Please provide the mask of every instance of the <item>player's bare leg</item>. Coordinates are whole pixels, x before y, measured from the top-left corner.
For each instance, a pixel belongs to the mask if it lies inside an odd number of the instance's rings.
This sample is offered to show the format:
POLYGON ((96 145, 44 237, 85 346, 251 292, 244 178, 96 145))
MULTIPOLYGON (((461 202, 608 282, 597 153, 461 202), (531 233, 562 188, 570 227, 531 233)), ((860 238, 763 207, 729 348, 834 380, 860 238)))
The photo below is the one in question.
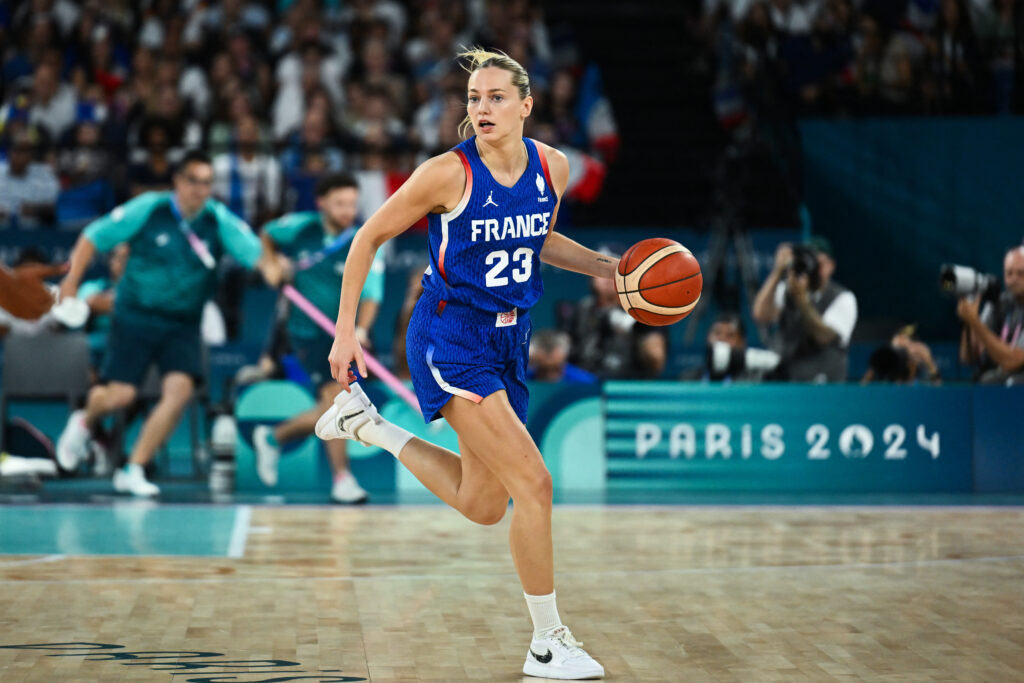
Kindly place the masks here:
POLYGON ((552 485, 551 477, 533 440, 510 406, 504 390, 488 395, 479 404, 454 396, 442 409, 442 413, 459 435, 461 440, 474 452, 510 494, 514 502, 510 535, 512 554, 525 592, 532 595, 545 595, 553 592, 553 556, 551 536, 552 485))
POLYGON ((157 451, 173 431, 194 391, 194 381, 189 375, 179 372, 170 372, 163 377, 162 382, 161 398, 146 419, 133 448, 129 462, 124 468, 114 473, 114 486, 116 490, 139 496, 153 496, 159 494, 159 487, 146 480, 143 468, 151 461, 157 451))
POLYGON ((353 393, 340 394, 331 409, 320 418, 315 431, 323 439, 355 438, 385 448, 406 464, 420 480, 447 503, 475 521, 494 524, 505 512, 510 492, 515 503, 510 534, 510 544, 535 630, 523 670, 527 675, 565 679, 603 677, 604 668, 589 656, 559 619, 555 601, 551 531, 551 478, 534 443, 510 406, 505 391, 496 392, 477 404, 458 397, 451 398, 441 412, 460 435, 461 459, 453 453, 416 438, 404 430, 382 419, 357 384, 353 384, 353 393))
MULTIPOLYGON (((376 417, 354 426, 360 440, 381 447, 395 455, 420 482, 443 501, 474 522, 485 525, 495 524, 503 518, 508 506, 509 495, 502 484, 461 438, 459 442, 461 455, 411 435, 405 430, 378 417, 371 403, 372 414, 376 417), (361 432, 363 424, 375 426, 370 428, 375 434, 361 432)), ((318 422, 317 434, 329 443, 348 438, 355 438, 350 434, 342 435, 333 423, 338 415, 338 402, 343 404, 349 395, 340 393, 338 401, 318 422)), ((363 390, 355 383, 353 388, 359 396, 363 390)))

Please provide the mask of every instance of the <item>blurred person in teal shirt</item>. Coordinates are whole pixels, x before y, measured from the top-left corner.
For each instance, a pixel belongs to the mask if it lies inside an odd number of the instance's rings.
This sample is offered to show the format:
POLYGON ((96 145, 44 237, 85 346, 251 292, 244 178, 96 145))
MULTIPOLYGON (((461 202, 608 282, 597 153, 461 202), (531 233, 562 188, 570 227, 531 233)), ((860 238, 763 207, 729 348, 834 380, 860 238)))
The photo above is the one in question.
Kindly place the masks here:
POLYGON ((144 468, 172 432, 202 375, 200 322, 205 303, 213 296, 217 285, 217 263, 228 254, 245 267, 254 268, 261 257, 261 244, 251 228, 210 196, 213 174, 210 158, 202 151, 187 152, 176 170, 172 192, 145 192, 86 226, 71 254, 70 270, 61 285, 61 297, 75 297, 83 274, 97 251, 107 252, 121 244, 129 244, 129 255, 116 289, 109 339, 100 375, 102 383, 90 389, 85 409, 73 412, 58 442, 57 455, 62 468, 73 471, 88 454, 93 431, 103 415, 131 406, 150 366, 155 364, 161 376, 161 398, 145 421, 125 467, 114 472, 114 489, 139 496, 157 496, 160 489, 145 478, 144 468))
POLYGON ((87 325, 87 330, 92 364, 93 381, 97 381, 107 345, 116 295, 116 287, 124 271, 129 251, 128 244, 122 243, 109 252, 107 263, 109 273, 105 276, 89 280, 80 285, 76 296, 88 305, 90 314, 87 325))
MULTIPOLYGON (((265 255, 260 268, 270 286, 280 287, 288 283, 332 320, 339 309, 342 275, 350 244, 355 232, 359 192, 358 183, 351 174, 339 172, 322 176, 316 187, 318 211, 288 214, 263 226, 262 241, 265 255)), ((257 472, 267 486, 276 486, 281 445, 312 435, 317 419, 332 403, 341 386, 331 378, 328 356, 334 339, 294 304, 289 311, 285 327, 288 347, 301 366, 317 393, 318 405, 274 427, 260 425, 254 430, 253 439, 257 455, 257 472)), ((356 503, 366 501, 367 495, 350 471, 345 440, 324 441, 334 476, 331 497, 337 503, 356 503)), ((369 345, 369 334, 382 300, 385 268, 383 253, 378 253, 361 295, 356 331, 363 346, 369 345)))

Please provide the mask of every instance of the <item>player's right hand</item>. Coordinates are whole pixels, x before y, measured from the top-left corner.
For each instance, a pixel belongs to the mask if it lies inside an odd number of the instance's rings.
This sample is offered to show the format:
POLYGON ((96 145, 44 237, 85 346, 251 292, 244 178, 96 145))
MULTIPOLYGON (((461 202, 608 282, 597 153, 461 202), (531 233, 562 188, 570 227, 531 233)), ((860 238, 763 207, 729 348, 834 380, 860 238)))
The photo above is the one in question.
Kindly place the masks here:
POLYGON ((349 391, 352 380, 350 374, 350 367, 354 362, 361 377, 368 377, 362 348, 357 340, 354 331, 350 333, 337 333, 328 358, 330 364, 332 377, 341 384, 343 391, 349 391))

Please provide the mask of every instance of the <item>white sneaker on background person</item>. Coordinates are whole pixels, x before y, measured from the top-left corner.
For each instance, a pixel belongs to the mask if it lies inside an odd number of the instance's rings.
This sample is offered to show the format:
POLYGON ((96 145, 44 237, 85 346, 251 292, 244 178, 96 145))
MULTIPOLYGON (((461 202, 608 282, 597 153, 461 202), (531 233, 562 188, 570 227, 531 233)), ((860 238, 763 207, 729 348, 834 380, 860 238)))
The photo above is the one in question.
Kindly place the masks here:
POLYGON ((344 504, 355 504, 365 502, 368 498, 368 494, 358 483, 352 472, 345 472, 335 477, 331 492, 331 501, 344 504))
POLYGON ((114 463, 106 444, 97 439, 93 438, 89 442, 88 446, 93 460, 92 475, 98 477, 106 477, 110 476, 114 470, 114 463))
POLYGON ((586 652, 582 648, 582 642, 576 641, 567 627, 563 625, 533 637, 522 672, 529 676, 542 678, 572 680, 601 678, 605 675, 603 667, 586 652))
POLYGON ((159 495, 160 491, 159 487, 147 480, 142 466, 132 463, 128 463, 122 468, 114 471, 113 484, 115 490, 120 493, 128 493, 140 497, 153 497, 159 495))
POLYGON ((82 461, 88 458, 89 452, 90 431, 85 424, 85 410, 80 409, 72 412, 58 440, 56 452, 57 461, 61 468, 67 471, 74 471, 82 461))
POLYGON ((276 486, 278 479, 278 464, 280 456, 280 447, 270 443, 273 433, 273 428, 266 425, 258 425, 253 432, 253 443, 256 454, 257 473, 263 484, 269 487, 276 486))

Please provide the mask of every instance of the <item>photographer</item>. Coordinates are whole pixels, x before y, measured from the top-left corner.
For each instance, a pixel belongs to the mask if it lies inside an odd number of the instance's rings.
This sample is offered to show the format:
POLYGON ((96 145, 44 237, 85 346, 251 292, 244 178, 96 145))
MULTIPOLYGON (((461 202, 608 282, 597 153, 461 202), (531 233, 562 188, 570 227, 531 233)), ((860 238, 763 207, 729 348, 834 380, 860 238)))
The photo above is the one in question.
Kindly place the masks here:
POLYGON ((957 313, 964 323, 960 348, 961 362, 978 366, 977 381, 988 384, 1018 384, 1024 381, 1024 269, 1024 245, 1008 250, 1004 258, 1004 275, 1005 291, 992 303, 988 303, 979 314, 983 297, 978 294, 958 298, 957 313))
POLYGON ((765 373, 776 368, 780 358, 775 352, 762 349, 748 348, 746 338, 746 330, 741 316, 734 312, 720 312, 710 328, 706 340, 706 350, 704 362, 683 372, 680 378, 685 381, 721 382, 758 382, 764 377, 765 373))
POLYGON ((756 296, 753 309, 754 318, 760 323, 779 323, 775 349, 782 358, 773 379, 803 382, 837 382, 846 380, 849 341, 857 320, 857 301, 852 292, 831 280, 836 267, 830 243, 824 237, 815 237, 805 245, 780 244, 776 252, 773 270, 756 296))

